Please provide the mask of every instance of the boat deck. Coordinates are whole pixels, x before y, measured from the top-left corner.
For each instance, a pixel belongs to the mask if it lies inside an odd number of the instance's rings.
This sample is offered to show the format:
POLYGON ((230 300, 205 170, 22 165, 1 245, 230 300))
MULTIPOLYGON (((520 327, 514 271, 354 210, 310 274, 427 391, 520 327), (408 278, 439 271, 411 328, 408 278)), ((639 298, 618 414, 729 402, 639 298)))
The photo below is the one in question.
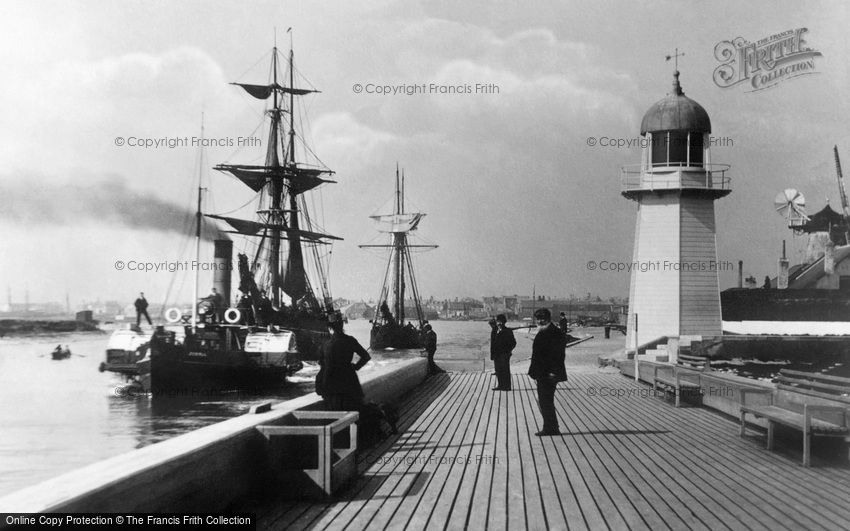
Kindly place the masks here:
POLYGON ((271 501, 257 511, 261 529, 465 529, 837 529, 850 527, 850 470, 842 458, 823 460, 835 453, 828 448, 819 450, 815 439, 812 468, 800 467, 800 443, 768 452, 757 432, 742 440, 735 420, 701 407, 674 408, 669 401, 650 395, 647 387, 613 372, 571 372, 569 383, 559 385, 556 400, 563 436, 538 438, 533 434, 542 428, 533 381, 523 374, 513 375, 513 392, 492 392, 495 379, 489 372, 451 373, 432 378, 403 400, 399 433, 360 456, 361 475, 333 500, 326 503, 271 501), (631 392, 632 396, 609 396, 631 392))

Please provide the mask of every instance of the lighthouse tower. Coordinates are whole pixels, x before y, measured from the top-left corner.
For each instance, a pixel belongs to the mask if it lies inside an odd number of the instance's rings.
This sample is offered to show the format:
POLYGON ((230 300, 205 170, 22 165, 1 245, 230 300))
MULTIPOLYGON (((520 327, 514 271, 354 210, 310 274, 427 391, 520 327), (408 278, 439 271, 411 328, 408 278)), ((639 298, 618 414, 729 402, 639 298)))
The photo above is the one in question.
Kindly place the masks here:
POLYGON ((721 315, 716 247, 714 201, 731 192, 727 165, 711 163, 709 140, 711 129, 710 119, 704 108, 683 93, 676 70, 671 92, 648 110, 642 120, 640 133, 643 138, 642 160, 639 165, 624 166, 621 170, 621 193, 638 204, 630 288, 627 348, 634 348, 636 314, 638 342, 643 344, 664 336, 680 338, 685 344, 699 336, 721 335, 721 315))

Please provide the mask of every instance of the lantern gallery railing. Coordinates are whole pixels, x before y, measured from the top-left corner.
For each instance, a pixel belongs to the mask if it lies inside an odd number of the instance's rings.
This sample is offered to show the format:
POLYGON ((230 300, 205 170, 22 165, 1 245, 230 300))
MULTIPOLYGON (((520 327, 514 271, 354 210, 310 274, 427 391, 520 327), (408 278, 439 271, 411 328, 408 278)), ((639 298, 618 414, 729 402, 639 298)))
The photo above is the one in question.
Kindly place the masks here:
POLYGON ((672 163, 660 163, 658 164, 637 164, 621 166, 620 171, 621 191, 624 193, 642 191, 649 191, 669 189, 698 189, 724 191, 728 193, 731 189, 731 179, 725 175, 731 166, 724 164, 703 164, 696 166, 688 166, 683 163, 679 165, 672 163))

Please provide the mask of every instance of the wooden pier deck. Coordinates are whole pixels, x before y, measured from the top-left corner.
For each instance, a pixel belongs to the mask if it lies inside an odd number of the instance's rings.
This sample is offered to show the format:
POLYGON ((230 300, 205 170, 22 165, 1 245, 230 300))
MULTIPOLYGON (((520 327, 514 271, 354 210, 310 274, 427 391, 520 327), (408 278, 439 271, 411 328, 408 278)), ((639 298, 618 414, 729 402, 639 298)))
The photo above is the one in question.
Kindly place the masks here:
POLYGON ((702 407, 673 408, 669 402, 648 393, 648 388, 618 374, 590 371, 570 373, 569 382, 560 385, 555 399, 563 436, 538 438, 533 434, 542 428, 533 381, 524 375, 513 375, 513 392, 492 392, 495 381, 489 372, 453 373, 432 378, 403 401, 400 433, 360 456, 361 476, 333 501, 322 503, 272 501, 256 509, 261 528, 274 529, 721 529, 845 529, 850 527, 850 470, 844 461, 823 461, 813 456, 812 468, 800 467, 800 448, 792 446, 768 453, 758 435, 740 439, 736 421, 702 407), (610 396, 632 392, 631 396, 610 396))

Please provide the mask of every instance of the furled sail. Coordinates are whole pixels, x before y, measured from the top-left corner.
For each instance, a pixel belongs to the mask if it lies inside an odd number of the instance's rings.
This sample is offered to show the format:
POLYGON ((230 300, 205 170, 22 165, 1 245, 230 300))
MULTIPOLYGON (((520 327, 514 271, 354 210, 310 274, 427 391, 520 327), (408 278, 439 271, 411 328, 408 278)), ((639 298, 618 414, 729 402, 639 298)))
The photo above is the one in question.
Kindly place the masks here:
POLYGON ((376 223, 378 231, 386 233, 405 233, 410 232, 416 229, 420 221, 425 215, 424 213, 406 213, 402 214, 390 214, 370 216, 376 223))
POLYGON ((259 222, 210 214, 205 214, 208 217, 225 221, 239 233, 244 235, 255 236, 262 236, 261 231, 266 230, 276 230, 294 236, 298 236, 309 241, 320 241, 323 239, 342 240, 342 238, 326 234, 292 228, 285 225, 259 222))
POLYGON ((284 87, 276 83, 265 85, 231 83, 241 87, 253 97, 259 99, 266 99, 276 90, 285 93, 297 95, 304 95, 309 93, 320 92, 316 90, 284 87))
POLYGON ((285 179, 290 192, 296 195, 303 193, 326 183, 334 183, 335 181, 319 178, 320 175, 334 173, 328 170, 295 166, 270 167, 264 166, 232 165, 221 164, 214 167, 216 170, 229 172, 256 192, 260 191, 265 185, 270 177, 279 176, 285 179))

